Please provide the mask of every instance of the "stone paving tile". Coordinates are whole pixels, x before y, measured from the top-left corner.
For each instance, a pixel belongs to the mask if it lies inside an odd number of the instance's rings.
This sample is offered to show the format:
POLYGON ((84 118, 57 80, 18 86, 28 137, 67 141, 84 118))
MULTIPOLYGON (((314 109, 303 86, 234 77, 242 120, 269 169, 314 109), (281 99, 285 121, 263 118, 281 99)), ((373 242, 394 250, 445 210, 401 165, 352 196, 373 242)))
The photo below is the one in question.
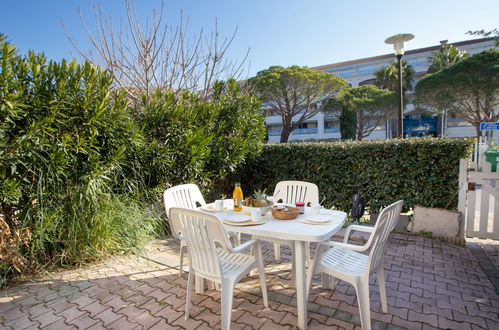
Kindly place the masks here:
POLYGON ((107 326, 107 328, 111 329, 122 330, 129 330, 134 329, 141 326, 137 323, 133 323, 128 320, 127 317, 124 316, 120 318, 107 326))
MULTIPOLYGON (((193 293, 190 320, 184 320, 187 275, 178 277, 178 242, 170 239, 151 244, 151 258, 159 263, 132 256, 115 257, 84 269, 79 269, 52 274, 47 278, 6 289, 0 292, 0 328, 15 329, 29 328, 64 329, 68 328, 113 329, 220 329, 220 291, 206 289, 204 295, 193 293)), ((391 234, 385 261, 385 272, 389 313, 382 313, 378 286, 374 275, 370 279, 372 329, 431 329, 440 328, 461 329, 498 328, 499 297, 474 256, 467 248, 422 237, 399 234, 391 234)), ((269 293, 269 308, 264 308, 257 274, 243 279, 234 292, 232 323, 234 329, 296 329, 296 295, 291 283, 289 248, 282 247, 282 260, 276 263, 273 259, 273 250, 270 244, 264 244, 264 255, 269 293)), ((339 280, 334 290, 325 290, 318 287, 320 277, 316 275, 309 299, 309 329, 360 329, 357 300, 353 287, 339 280)))
POLYGON ((19 318, 15 320, 8 322, 3 323, 3 325, 9 328, 14 329, 21 329, 28 328, 33 326, 36 327, 40 327, 40 323, 36 322, 34 322, 25 316, 24 318, 19 318))

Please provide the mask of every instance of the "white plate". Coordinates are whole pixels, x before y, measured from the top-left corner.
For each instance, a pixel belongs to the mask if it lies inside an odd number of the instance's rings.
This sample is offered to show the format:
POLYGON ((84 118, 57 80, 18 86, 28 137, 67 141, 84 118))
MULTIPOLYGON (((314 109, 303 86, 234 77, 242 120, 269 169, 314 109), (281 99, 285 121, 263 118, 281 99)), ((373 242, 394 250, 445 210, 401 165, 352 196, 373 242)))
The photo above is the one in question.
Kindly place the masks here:
POLYGON ((233 222, 225 220, 223 220, 223 223, 228 225, 235 226, 253 226, 260 225, 264 224, 268 222, 268 220, 264 220, 257 222, 250 221, 242 222, 233 222))
POLYGON ((246 215, 231 214, 223 217, 223 220, 228 222, 235 223, 243 223, 251 220, 251 217, 246 215))
POLYGON ((315 215, 307 215, 305 219, 304 220, 308 222, 317 223, 324 223, 329 222, 334 218, 330 215, 325 215, 327 214, 321 215, 323 214, 319 214, 315 215))
POLYGON ((216 210, 215 207, 214 203, 210 203, 200 207, 203 211, 212 212, 224 212, 229 210, 230 208, 226 206, 223 207, 225 208, 221 211, 216 210))

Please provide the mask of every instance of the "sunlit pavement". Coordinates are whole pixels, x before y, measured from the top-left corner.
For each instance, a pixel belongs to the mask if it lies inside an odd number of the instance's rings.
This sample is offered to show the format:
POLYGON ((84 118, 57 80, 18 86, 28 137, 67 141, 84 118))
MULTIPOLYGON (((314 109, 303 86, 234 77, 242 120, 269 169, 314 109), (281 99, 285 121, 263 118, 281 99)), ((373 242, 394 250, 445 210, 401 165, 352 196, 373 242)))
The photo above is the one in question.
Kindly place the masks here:
MULTIPOLYGON (((2 328, 19 329, 31 328, 56 329, 78 328, 89 329, 211 329, 220 327, 220 292, 206 290, 203 295, 194 294, 190 320, 184 320, 187 274, 178 277, 178 244, 173 238, 152 243, 148 248, 148 258, 132 256, 114 257, 100 264, 81 269, 56 273, 37 281, 28 282, 0 291, 0 324, 2 328)), ((434 328, 465 329, 499 329, 499 296, 489 278, 498 274, 486 274, 471 249, 428 238, 403 234, 391 234, 384 266, 387 279, 388 314, 381 313, 378 287, 371 277, 371 312, 373 329, 430 329, 434 328)), ((232 316, 232 329, 294 329, 297 321, 294 292, 291 282, 289 249, 282 247, 282 262, 273 262, 273 251, 270 244, 264 244, 264 254, 269 295, 269 307, 264 309, 257 274, 243 279, 236 288, 232 316)), ((309 329, 361 328, 354 288, 344 282, 339 282, 335 291, 320 289, 318 277, 309 297, 309 329)), ((492 260, 496 261, 497 250, 492 249, 492 260)))

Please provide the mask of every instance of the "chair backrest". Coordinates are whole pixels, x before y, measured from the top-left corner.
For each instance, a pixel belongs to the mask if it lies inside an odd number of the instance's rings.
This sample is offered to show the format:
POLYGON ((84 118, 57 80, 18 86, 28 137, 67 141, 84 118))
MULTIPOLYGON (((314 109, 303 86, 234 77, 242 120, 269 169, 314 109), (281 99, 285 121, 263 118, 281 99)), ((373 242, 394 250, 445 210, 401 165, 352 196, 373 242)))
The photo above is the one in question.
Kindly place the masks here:
POLYGON ((197 208, 197 202, 202 206, 207 204, 206 203, 198 186, 194 184, 184 184, 168 188, 164 193, 164 202, 166 214, 170 221, 172 233, 175 237, 178 237, 180 233, 179 225, 172 221, 168 211, 173 207, 177 207, 189 209, 193 209, 197 208))
POLYGON ((319 192, 317 184, 307 182, 299 181, 282 181, 277 183, 274 192, 274 197, 276 201, 282 199, 283 203, 294 203, 300 201, 306 204, 311 203, 319 203, 319 192))
POLYGON ((215 216, 201 212, 182 208, 170 208, 170 216, 172 220, 180 225, 180 229, 189 248, 189 267, 194 270, 196 274, 211 280, 221 280, 222 268, 218 256, 217 247, 228 251, 231 246, 223 226, 221 220, 215 216))
POLYGON ((403 204, 403 199, 396 202, 383 209, 379 215, 372 234, 370 236, 369 241, 365 244, 372 244, 369 254, 368 265, 367 271, 370 272, 376 270, 382 261, 386 250, 386 244, 388 237, 398 222, 403 204))

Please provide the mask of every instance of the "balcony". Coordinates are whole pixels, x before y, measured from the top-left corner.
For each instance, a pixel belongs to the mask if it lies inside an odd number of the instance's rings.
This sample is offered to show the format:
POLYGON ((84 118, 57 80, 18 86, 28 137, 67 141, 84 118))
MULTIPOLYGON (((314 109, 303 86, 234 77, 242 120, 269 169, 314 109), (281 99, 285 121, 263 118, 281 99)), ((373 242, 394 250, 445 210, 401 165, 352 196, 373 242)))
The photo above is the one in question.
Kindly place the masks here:
POLYGON ((316 127, 312 128, 299 128, 295 129, 292 133, 294 135, 314 134, 318 134, 318 128, 316 127))
MULTIPOLYGON (((294 135, 316 134, 318 134, 318 128, 314 127, 316 128, 298 128, 294 130, 291 134, 294 135)), ((269 136, 280 136, 282 131, 281 129, 268 129, 267 131, 269 136)), ((338 131, 339 133, 339 128, 338 131)))
POLYGON ((324 129, 324 133, 340 133, 340 127, 338 126, 334 126, 336 127, 325 127, 324 129))
POLYGON ((267 132, 269 136, 280 136, 282 131, 281 129, 268 129, 267 132))

